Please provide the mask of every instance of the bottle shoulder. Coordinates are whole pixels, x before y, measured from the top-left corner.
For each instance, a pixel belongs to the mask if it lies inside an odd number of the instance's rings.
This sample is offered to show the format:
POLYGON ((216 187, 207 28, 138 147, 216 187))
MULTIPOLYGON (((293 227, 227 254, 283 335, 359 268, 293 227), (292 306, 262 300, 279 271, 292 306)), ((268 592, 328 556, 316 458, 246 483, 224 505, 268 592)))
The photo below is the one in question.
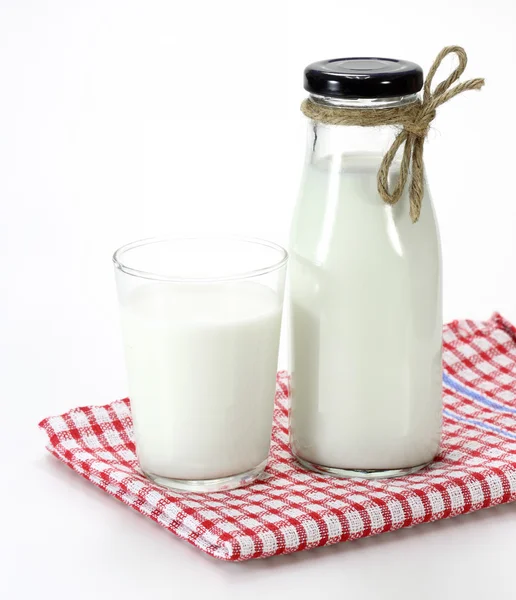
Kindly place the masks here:
MULTIPOLYGON (((291 251, 316 263, 323 263, 341 252, 368 254, 372 252, 380 262, 390 256, 401 258, 421 246, 440 256, 439 235, 430 190, 426 187, 421 216, 417 223, 412 223, 409 212, 410 205, 407 188, 395 205, 385 204, 378 192, 377 175, 382 156, 374 154, 356 154, 327 157, 316 163, 310 163, 305 166, 291 228, 291 251)), ((391 170, 391 185, 395 185, 399 172, 399 166, 395 164, 391 170)))

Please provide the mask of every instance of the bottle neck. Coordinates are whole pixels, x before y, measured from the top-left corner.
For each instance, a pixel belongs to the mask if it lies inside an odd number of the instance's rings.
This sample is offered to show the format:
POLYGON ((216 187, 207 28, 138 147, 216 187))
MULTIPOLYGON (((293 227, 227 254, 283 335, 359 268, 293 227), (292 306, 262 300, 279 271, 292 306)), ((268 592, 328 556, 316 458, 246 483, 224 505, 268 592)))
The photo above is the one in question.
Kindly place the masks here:
POLYGON ((313 103, 334 107, 365 109, 391 108, 403 106, 416 102, 419 96, 418 94, 414 94, 402 96, 383 98, 339 98, 310 94, 309 98, 313 103))
MULTIPOLYGON (((385 125, 373 127, 330 125, 310 120, 307 139, 307 162, 313 164, 329 157, 340 156, 344 154, 374 154, 382 157, 392 144, 397 131, 392 125, 385 125)), ((315 95, 311 94, 309 99, 315 103, 327 106, 361 110, 379 110, 403 106, 416 102, 418 98, 417 94, 390 98, 356 99, 340 99, 315 95)))

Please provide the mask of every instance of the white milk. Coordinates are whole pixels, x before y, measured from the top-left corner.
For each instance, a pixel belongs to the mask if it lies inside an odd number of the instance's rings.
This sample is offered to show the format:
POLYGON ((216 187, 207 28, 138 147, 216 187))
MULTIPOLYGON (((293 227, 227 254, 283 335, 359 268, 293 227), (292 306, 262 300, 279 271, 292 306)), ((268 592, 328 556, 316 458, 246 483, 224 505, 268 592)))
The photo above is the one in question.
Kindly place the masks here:
POLYGON ((176 479, 215 479, 243 473, 255 468, 266 460, 269 452, 278 352, 281 306, 277 293, 262 285, 248 281, 216 284, 151 283, 142 285, 133 291, 122 306, 122 320, 131 404, 138 456, 142 469, 149 474, 176 479))
POLYGON ((377 192, 377 171, 381 158, 374 155, 345 155, 307 166, 293 225, 290 266, 293 390, 291 421, 291 439, 294 452, 301 458, 323 466, 344 469, 380 470, 413 467, 430 461, 438 450, 441 422, 441 281, 439 240, 429 195, 425 197, 419 223, 411 224, 406 193, 394 208, 384 204, 377 192))

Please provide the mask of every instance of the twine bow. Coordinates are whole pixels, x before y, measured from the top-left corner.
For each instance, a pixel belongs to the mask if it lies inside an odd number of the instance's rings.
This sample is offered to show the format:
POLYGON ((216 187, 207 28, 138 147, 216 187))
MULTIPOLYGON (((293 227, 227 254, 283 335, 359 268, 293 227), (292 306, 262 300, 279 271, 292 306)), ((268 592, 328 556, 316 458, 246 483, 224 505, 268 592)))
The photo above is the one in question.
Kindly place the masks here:
POLYGON ((437 108, 455 96, 465 91, 482 89, 485 80, 481 78, 472 79, 452 86, 464 73, 467 63, 466 51, 460 46, 450 46, 444 48, 437 56, 428 73, 424 83, 422 99, 403 107, 380 109, 353 109, 338 107, 326 107, 315 103, 308 99, 303 102, 302 111, 308 118, 328 124, 372 126, 391 124, 403 125, 402 129, 385 155, 379 168, 377 180, 379 194, 386 203, 393 205, 398 202, 404 190, 410 173, 411 177, 409 196, 410 200, 410 215, 414 224, 419 219, 424 191, 423 147, 431 123, 435 117, 437 108), (434 91, 431 90, 433 79, 444 58, 453 53, 457 55, 460 64, 447 79, 438 84, 434 91), (404 145, 399 175, 393 190, 389 190, 389 171, 397 153, 404 145))

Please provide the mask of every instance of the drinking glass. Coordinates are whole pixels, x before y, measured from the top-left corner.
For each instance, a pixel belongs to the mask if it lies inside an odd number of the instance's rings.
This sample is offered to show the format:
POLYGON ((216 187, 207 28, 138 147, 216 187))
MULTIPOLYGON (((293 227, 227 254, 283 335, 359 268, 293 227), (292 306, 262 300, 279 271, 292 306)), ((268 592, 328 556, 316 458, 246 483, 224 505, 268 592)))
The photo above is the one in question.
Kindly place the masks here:
POLYGON ((266 466, 270 445, 287 253, 281 246, 264 240, 210 236, 190 238, 154 238, 131 243, 118 249, 113 257, 120 310, 136 450, 142 471, 153 481, 172 489, 201 492, 228 490, 254 481, 266 466))

